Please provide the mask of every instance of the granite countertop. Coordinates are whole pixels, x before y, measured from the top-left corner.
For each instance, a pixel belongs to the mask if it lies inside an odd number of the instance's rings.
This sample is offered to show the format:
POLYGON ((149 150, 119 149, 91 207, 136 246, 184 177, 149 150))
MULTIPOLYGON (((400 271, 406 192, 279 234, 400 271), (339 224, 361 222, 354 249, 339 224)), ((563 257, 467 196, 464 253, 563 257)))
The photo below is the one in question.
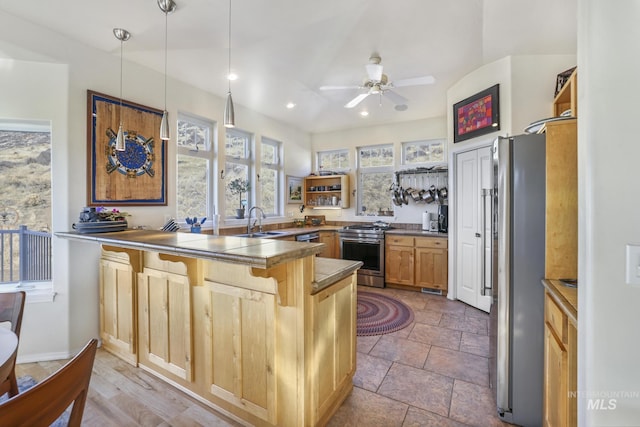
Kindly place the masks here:
POLYGON ((568 287, 559 280, 547 279, 543 279, 542 284, 549 292, 554 299, 568 316, 571 321, 577 326, 577 319, 578 297, 577 288, 568 287))
POLYGON ((58 237, 77 240, 94 242, 107 245, 159 252, 165 253, 248 265, 259 268, 269 268, 282 263, 320 253, 325 246, 321 243, 305 243, 263 238, 251 238, 190 233, 180 233, 149 230, 126 230, 117 232, 99 233, 58 232, 54 233, 58 237))
POLYGON ((412 229, 392 229, 385 232, 385 234, 396 235, 406 235, 424 237, 444 238, 448 238, 448 234, 446 233, 435 232, 427 231, 412 229))
POLYGON ((315 259, 315 277, 312 294, 314 294, 331 285, 348 276, 363 265, 362 261, 357 261, 337 259, 317 257, 315 259))

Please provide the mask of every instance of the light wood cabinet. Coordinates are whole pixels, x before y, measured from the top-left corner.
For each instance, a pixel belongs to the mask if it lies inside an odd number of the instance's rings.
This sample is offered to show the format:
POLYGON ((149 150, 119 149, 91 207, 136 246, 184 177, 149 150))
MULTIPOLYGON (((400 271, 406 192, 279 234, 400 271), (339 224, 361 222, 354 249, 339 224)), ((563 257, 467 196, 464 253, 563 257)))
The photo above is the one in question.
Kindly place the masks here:
POLYGON ((349 202, 350 188, 348 175, 328 175, 326 176, 310 176, 304 178, 303 191, 303 197, 304 203, 308 208, 317 209, 330 209, 349 208, 349 202), (332 201, 332 197, 336 197, 338 204, 333 206, 332 201))
POLYGON ((334 285, 319 292, 312 297, 311 313, 312 319, 311 324, 321 326, 313 333, 313 344, 311 348, 314 353, 314 358, 322 368, 322 373, 317 378, 316 393, 314 407, 318 408, 318 414, 326 414, 318 420, 320 425, 326 424, 330 418, 326 415, 332 413, 337 408, 338 402, 335 397, 352 388, 352 377, 356 367, 356 327, 357 305, 356 288, 352 285, 354 278, 348 277, 334 285))
POLYGON ((173 376, 189 382, 193 380, 193 337, 191 283, 188 274, 188 266, 198 262, 194 259, 184 258, 149 252, 144 252, 144 269, 138 276, 139 350, 139 363, 169 377, 173 376))
POLYGON ((448 288, 448 258, 447 239, 442 239, 424 238, 416 237, 415 242, 415 286, 441 290, 446 292, 448 288))
POLYGON ((133 365, 137 365, 137 331, 136 282, 135 277, 140 265, 139 251, 105 246, 102 251, 99 267, 99 290, 100 336, 103 348, 116 355, 133 365))
POLYGON ((543 425, 551 427, 571 427, 577 425, 577 401, 575 394, 577 387, 577 331, 576 326, 561 309, 547 290, 545 294, 544 383, 543 425))
POLYGON ((577 278, 578 228, 578 218, 577 181, 578 177, 577 160, 577 120, 567 120, 547 123, 545 127, 546 139, 546 198, 545 239, 545 278, 550 279, 577 278))
POLYGON ((319 242, 326 245, 323 251, 317 255, 321 257, 332 258, 340 258, 339 241, 335 231, 319 231, 319 242))
POLYGON ((440 238, 404 236, 387 235, 385 242, 385 281, 392 284, 422 288, 427 288, 440 290, 446 293, 448 289, 448 257, 447 240, 440 238))
POLYGON ((313 254, 264 269, 241 264, 105 246, 100 262, 100 305, 101 335, 105 348, 132 364, 140 366, 215 408, 254 426, 321 426, 326 424, 352 390, 356 363, 356 301, 357 275, 354 265, 352 273, 314 294, 315 260, 313 254))
POLYGON ((554 99, 553 108, 553 115, 556 117, 561 115, 565 111, 570 109, 573 117, 578 117, 577 88, 577 70, 574 70, 569 79, 564 85, 554 99))
POLYGON ((413 286, 415 281, 414 260, 414 238, 409 236, 386 236, 385 241, 385 281, 391 283, 400 285, 413 286))

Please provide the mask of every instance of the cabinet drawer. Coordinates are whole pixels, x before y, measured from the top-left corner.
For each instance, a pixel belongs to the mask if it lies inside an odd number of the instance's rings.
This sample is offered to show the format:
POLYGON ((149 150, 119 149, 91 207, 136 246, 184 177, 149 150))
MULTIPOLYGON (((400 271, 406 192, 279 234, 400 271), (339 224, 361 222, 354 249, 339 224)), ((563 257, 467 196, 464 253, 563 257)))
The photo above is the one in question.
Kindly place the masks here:
POLYGON ((441 238, 415 237, 415 247, 440 248, 447 248, 448 244, 447 239, 441 238))
POLYGON ((552 298, 547 294, 545 298, 545 319, 554 332, 563 343, 567 345, 567 317, 558 305, 554 302, 552 298))
POLYGON ((390 236, 385 236, 385 242, 387 245, 404 246, 413 246, 414 244, 414 237, 410 236, 397 236, 394 235, 390 236))

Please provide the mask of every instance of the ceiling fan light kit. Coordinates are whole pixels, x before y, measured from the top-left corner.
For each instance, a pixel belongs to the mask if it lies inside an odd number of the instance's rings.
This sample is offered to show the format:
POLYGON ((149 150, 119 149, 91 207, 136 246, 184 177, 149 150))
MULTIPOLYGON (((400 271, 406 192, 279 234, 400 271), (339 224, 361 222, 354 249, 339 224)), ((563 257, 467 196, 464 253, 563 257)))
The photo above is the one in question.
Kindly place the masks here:
POLYGON ((350 109, 357 106, 370 95, 377 94, 388 97, 395 105, 396 111, 405 111, 408 107, 408 100, 391 89, 400 87, 415 86, 433 84, 436 79, 432 76, 426 76, 404 79, 393 82, 389 80, 388 76, 383 73, 383 67, 381 64, 381 58, 376 52, 369 57, 369 62, 365 67, 367 72, 367 76, 361 86, 321 86, 319 90, 365 89, 367 92, 360 93, 343 106, 350 109))

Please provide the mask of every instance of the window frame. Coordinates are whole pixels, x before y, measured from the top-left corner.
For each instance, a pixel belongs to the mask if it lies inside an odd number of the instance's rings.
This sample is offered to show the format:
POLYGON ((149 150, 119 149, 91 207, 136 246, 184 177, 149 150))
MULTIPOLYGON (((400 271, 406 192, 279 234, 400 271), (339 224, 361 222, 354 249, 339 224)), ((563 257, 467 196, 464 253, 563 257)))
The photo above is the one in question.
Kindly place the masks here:
POLYGON ((356 170, 357 188, 360 190, 356 192, 356 199, 355 216, 371 216, 362 213, 362 198, 363 192, 362 190, 363 176, 368 174, 385 173, 393 174, 395 171, 395 159, 396 155, 395 148, 393 143, 386 143, 382 144, 379 144, 356 147, 356 170), (392 152, 393 156, 389 165, 383 166, 363 167, 362 165, 361 156, 362 150, 373 148, 387 148, 392 152))
POLYGON ((431 139, 424 139, 408 141, 401 142, 401 164, 408 166, 420 165, 429 164, 441 164, 447 162, 447 143, 446 138, 435 138, 431 139), (412 144, 417 144, 420 143, 426 143, 428 146, 440 144, 442 145, 443 155, 443 160, 430 160, 422 162, 414 162, 408 161, 407 156, 407 147, 412 144))
POLYGON ((351 163, 350 150, 348 149, 332 149, 330 150, 326 150, 316 151, 316 170, 320 171, 325 168, 321 163, 320 159, 321 155, 326 154, 342 153, 346 153, 347 159, 347 167, 331 167, 330 170, 334 172, 347 172, 351 169, 350 167, 351 163))
MULTIPOLYGON (((217 213, 216 207, 218 196, 218 189, 216 185, 215 186, 218 166, 217 163, 218 154, 217 145, 217 123, 218 122, 189 113, 179 111, 176 123, 176 128, 179 131, 181 121, 186 121, 208 129, 208 140, 205 141, 205 149, 201 150, 198 149, 194 150, 189 147, 181 146, 176 143, 176 217, 178 213, 178 192, 177 180, 179 175, 178 160, 179 156, 187 156, 205 160, 207 161, 206 196, 206 211, 204 215, 211 223, 215 211, 217 213)), ((176 218, 176 222, 182 226, 188 228, 184 218, 176 218)))
MULTIPOLYGON (((53 244, 53 211, 54 207, 53 190, 53 183, 54 173, 52 156, 49 161, 49 178, 51 185, 51 191, 49 203, 50 215, 49 232, 50 237, 49 259, 47 263, 50 267, 51 277, 47 280, 23 280, 19 277, 18 281, 9 281, 0 283, 0 290, 3 292, 20 291, 27 291, 27 302, 48 302, 53 301, 54 296, 53 289, 55 272, 53 266, 55 258, 56 245, 53 244)), ((49 150, 53 156, 53 125, 50 120, 5 118, 0 118, 0 130, 9 132, 13 131, 18 132, 45 133, 49 133, 49 150)), ((15 224, 19 228, 21 224, 15 224)))
MULTIPOLYGON (((255 177, 255 134, 235 127, 233 128, 225 128, 224 163, 224 191, 221 191, 223 203, 223 207, 220 211, 221 217, 228 221, 236 220, 235 216, 226 214, 226 202, 228 178, 227 171, 227 164, 239 164, 247 167, 247 178, 251 189, 247 193, 247 204, 244 209, 247 210, 255 204, 255 199, 256 189, 254 175, 255 177), (238 157, 228 155, 226 150, 227 140, 233 134, 246 137, 245 157, 238 157)), ((237 222, 244 222, 246 219, 237 219, 237 222)))
MULTIPOLYGON (((276 193, 274 198, 275 212, 271 213, 266 213, 266 217, 274 217, 283 216, 284 202, 283 192, 284 184, 284 159, 283 142, 274 139, 265 136, 261 137, 260 150, 260 171, 267 169, 275 171, 276 181, 274 184, 274 189, 276 193), (275 163, 264 163, 262 160, 262 150, 265 145, 273 147, 277 157, 275 163)), ((260 205, 262 206, 264 202, 264 195, 262 192, 262 188, 260 188, 260 197, 261 201, 260 205)), ((257 175, 257 181, 260 182, 260 175, 257 175)))

